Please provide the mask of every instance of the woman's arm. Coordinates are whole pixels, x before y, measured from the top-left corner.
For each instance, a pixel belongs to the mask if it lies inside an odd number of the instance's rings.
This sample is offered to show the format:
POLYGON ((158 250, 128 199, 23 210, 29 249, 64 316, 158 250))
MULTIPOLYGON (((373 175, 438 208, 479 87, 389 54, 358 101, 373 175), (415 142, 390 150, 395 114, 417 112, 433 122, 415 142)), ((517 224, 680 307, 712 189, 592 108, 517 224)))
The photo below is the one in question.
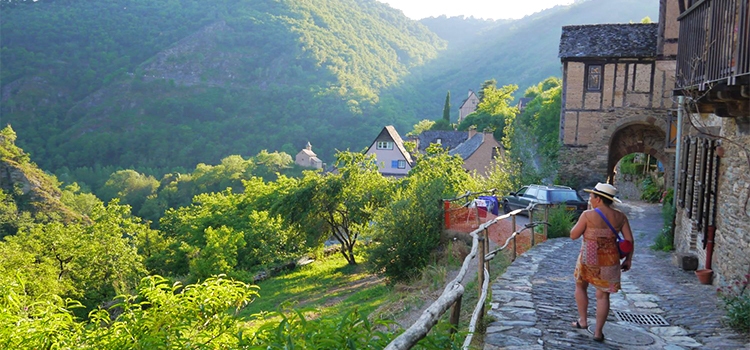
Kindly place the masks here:
POLYGON ((584 211, 579 218, 576 224, 571 230, 570 234, 570 238, 574 240, 577 239, 582 236, 586 228, 588 219, 587 218, 589 211, 584 211))
POLYGON ((632 258, 634 253, 635 247, 634 237, 631 230, 627 216, 624 216, 624 222, 621 231, 624 237, 624 239, 630 241, 633 245, 633 250, 628 254, 626 258, 623 262, 621 266, 623 271, 627 271, 630 269, 632 262, 632 258))

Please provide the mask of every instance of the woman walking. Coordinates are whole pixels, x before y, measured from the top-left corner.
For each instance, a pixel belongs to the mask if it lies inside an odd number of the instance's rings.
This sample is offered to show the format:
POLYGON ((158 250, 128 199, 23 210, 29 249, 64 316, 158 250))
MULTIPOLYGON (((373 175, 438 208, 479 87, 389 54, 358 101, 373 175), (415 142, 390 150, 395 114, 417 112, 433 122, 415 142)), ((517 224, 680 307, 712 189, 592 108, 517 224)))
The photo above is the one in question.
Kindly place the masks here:
POLYGON ((600 342, 604 341, 603 327, 609 313, 610 305, 610 293, 616 293, 620 288, 620 271, 628 271, 632 263, 633 249, 627 256, 625 260, 621 263, 615 234, 606 222, 605 217, 615 230, 623 233, 625 240, 634 243, 632 232, 625 214, 612 207, 613 202, 622 202, 614 196, 617 192, 616 188, 610 184, 598 183, 594 189, 585 189, 589 194, 589 209, 582 214, 570 234, 571 239, 577 239, 583 235, 583 240, 574 275, 576 282, 575 296, 579 317, 572 325, 577 328, 588 328, 588 322, 587 316, 588 300, 587 289, 589 285, 593 285, 596 290, 596 321, 594 335, 594 340, 600 342))

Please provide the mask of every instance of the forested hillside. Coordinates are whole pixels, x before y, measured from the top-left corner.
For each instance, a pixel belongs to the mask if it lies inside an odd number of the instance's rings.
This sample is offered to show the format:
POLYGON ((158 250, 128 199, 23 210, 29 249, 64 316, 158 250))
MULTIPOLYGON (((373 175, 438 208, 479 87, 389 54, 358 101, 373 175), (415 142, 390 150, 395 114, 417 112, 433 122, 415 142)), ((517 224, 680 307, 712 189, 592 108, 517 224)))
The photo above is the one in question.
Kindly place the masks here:
POLYGON ((494 78, 500 86, 516 83, 518 97, 525 89, 550 76, 560 76, 557 49, 561 25, 571 24, 638 21, 646 15, 656 19, 657 0, 604 1, 592 0, 547 10, 517 21, 491 21, 468 18, 433 18, 417 22, 376 0, 320 0, 316 1, 220 0, 210 2, 190 0, 105 0, 93 2, 61 0, 2 2, 2 32, 0 124, 11 124, 19 136, 17 143, 32 155, 41 168, 62 176, 78 169, 130 168, 159 177, 165 173, 192 169, 199 163, 216 164, 229 155, 251 156, 265 149, 295 154, 309 141, 322 159, 330 164, 336 149, 358 151, 365 147, 383 125, 394 124, 403 135, 420 119, 441 119, 445 92, 451 90, 453 118, 468 89, 478 90, 483 82, 494 78))
POLYGON ((442 115, 443 99, 447 91, 451 91, 454 122, 458 116, 458 109, 465 98, 469 89, 477 92, 486 80, 495 79, 498 85, 516 84, 520 87, 515 96, 520 98, 526 89, 551 76, 562 77, 560 60, 557 56, 562 25, 639 22, 647 16, 656 23, 658 19, 659 1, 649 0, 589 0, 577 2, 569 6, 558 6, 515 21, 497 21, 493 24, 473 18, 465 19, 463 27, 457 24, 456 18, 428 18, 420 21, 449 42, 449 49, 441 54, 439 58, 413 71, 401 86, 384 92, 383 99, 396 101, 393 108, 400 111, 405 118, 424 119, 438 119, 442 115), (460 31, 461 36, 452 34, 460 31))
POLYGON ((10 123, 22 138, 17 142, 31 153, 43 169, 53 170, 95 165, 149 168, 191 167, 200 162, 215 162, 229 154, 254 154, 263 149, 282 150, 293 155, 310 140, 318 153, 331 157, 335 148, 364 147, 360 141, 382 126, 383 118, 365 114, 383 88, 395 84, 412 68, 434 58, 446 44, 420 24, 375 0, 323 0, 312 2, 260 0, 172 1, 135 0, 86 2, 61 0, 52 2, 26 2, 2 8, 2 123, 10 123))

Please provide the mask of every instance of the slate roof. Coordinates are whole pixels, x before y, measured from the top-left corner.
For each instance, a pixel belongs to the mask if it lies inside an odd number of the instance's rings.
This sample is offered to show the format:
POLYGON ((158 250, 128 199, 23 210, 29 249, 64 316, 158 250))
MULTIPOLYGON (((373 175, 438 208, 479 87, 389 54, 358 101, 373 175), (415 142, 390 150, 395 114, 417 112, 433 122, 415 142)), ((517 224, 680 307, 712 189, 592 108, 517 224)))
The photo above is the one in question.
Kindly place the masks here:
POLYGON ((457 154, 460 155, 463 160, 467 159, 481 146, 484 141, 484 133, 478 132, 471 138, 466 141, 455 148, 449 151, 449 155, 453 156, 457 154))
POLYGON ((299 152, 302 153, 303 153, 311 157, 316 157, 316 154, 312 151, 307 149, 303 149, 299 152))
POLYGON ((642 24, 604 24, 563 26, 559 49, 559 58, 563 59, 568 58, 622 57, 635 58, 656 56, 658 29, 658 23, 642 24))
POLYGON ((429 131, 425 131, 418 135, 418 151, 424 152, 431 143, 436 143, 436 139, 441 139, 441 144, 443 148, 449 150, 455 148, 463 142, 467 140, 468 136, 468 131, 453 131, 431 130, 429 131))

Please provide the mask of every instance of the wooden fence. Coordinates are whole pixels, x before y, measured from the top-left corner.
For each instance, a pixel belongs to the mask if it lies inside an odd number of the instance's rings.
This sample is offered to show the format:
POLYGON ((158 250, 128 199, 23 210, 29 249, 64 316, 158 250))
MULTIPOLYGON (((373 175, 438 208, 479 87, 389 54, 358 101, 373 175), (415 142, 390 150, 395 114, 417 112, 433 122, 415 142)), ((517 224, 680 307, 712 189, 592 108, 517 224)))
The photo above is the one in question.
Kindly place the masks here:
MULTIPOLYGON (((469 233, 472 239, 472 250, 465 258, 462 266, 457 276, 447 284, 441 296, 424 311, 418 320, 403 333, 392 341, 385 349, 389 350, 404 349, 409 349, 427 335, 449 308, 453 308, 450 318, 454 331, 458 326, 462 297, 466 288, 462 283, 470 267, 471 261, 477 256, 478 272, 478 282, 480 296, 471 318, 467 336, 461 349, 468 349, 475 333, 477 324, 480 324, 484 314, 484 307, 489 288, 489 262, 494 258, 510 244, 512 244, 511 261, 516 260, 518 246, 516 239, 524 230, 531 230, 531 247, 535 245, 536 240, 533 228, 539 225, 544 225, 543 235, 546 240, 547 228, 548 206, 531 204, 526 208, 513 211, 504 215, 495 217, 481 224, 479 209, 477 209, 478 227, 469 233), (510 217, 512 221, 512 233, 499 248, 489 251, 488 233, 490 229, 510 217), (524 211, 528 213, 529 223, 525 225, 519 230, 516 226, 516 216, 524 211), (538 206, 543 206, 544 221, 533 222, 534 212, 538 206)), ((472 197, 482 193, 466 193, 468 194, 445 201, 452 202, 464 200, 469 203, 472 197)), ((445 205, 447 225, 449 225, 450 209, 450 205, 445 205)), ((459 207, 468 208, 468 203, 459 207)))

